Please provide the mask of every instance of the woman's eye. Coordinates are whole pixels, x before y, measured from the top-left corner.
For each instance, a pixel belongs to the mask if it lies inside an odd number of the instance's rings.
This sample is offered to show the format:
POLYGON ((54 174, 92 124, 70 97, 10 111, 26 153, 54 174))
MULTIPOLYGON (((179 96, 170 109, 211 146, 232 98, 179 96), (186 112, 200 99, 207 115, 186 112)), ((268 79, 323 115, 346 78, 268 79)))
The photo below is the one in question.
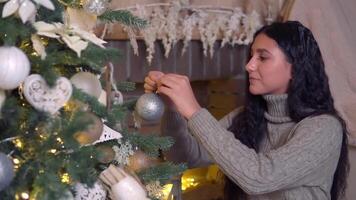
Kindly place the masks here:
POLYGON ((259 60, 263 61, 267 59, 267 57, 263 56, 259 56, 259 60))

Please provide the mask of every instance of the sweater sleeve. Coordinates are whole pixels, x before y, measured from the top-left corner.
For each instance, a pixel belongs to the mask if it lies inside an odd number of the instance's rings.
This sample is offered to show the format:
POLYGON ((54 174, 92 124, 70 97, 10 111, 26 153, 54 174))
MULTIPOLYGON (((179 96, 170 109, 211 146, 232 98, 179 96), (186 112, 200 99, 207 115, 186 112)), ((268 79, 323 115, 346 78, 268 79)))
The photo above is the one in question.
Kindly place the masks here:
POLYGON ((323 115, 304 120, 299 125, 295 130, 293 135, 286 144, 279 148, 266 153, 256 153, 254 149, 250 149, 238 140, 234 138, 233 134, 220 125, 210 114, 207 110, 201 109, 199 112, 195 113, 189 121, 188 126, 192 133, 206 149, 214 160, 229 178, 237 184, 247 193, 251 195, 255 195, 268 193, 279 190, 286 189, 306 184, 310 181, 312 174, 323 168, 325 164, 330 165, 334 165, 330 173, 334 173, 339 155, 341 146, 342 136, 342 129, 338 119, 328 115, 323 115))
MULTIPOLYGON (((187 121, 177 112, 172 110, 167 110, 164 115, 161 122, 161 131, 162 135, 174 137, 175 142, 172 148, 165 152, 167 159, 176 163, 186 162, 190 168, 206 166, 212 163, 211 157, 203 146, 189 133, 187 125, 187 121)), ((231 124, 231 120, 234 114, 235 115, 237 111, 235 110, 229 114, 224 117, 219 123, 223 128, 227 128, 231 124)))

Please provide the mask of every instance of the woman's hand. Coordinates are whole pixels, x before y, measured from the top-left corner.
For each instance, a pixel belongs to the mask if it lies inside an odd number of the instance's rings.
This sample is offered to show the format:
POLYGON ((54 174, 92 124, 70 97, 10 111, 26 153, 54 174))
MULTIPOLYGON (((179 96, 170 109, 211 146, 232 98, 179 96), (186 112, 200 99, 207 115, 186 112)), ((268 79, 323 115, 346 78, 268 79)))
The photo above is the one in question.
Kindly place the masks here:
POLYGON ((176 74, 164 74, 157 79, 156 84, 158 93, 167 97, 172 101, 177 111, 181 114, 187 119, 188 119, 196 112, 201 109, 201 108, 195 97, 191 87, 190 82, 187 76, 180 75, 176 74))
MULTIPOLYGON (((150 71, 144 80, 144 89, 145 93, 148 93, 157 92, 158 86, 158 82, 161 77, 165 74, 159 71, 150 71)), ((166 106, 167 107, 172 110, 176 110, 174 103, 168 97, 164 95, 160 95, 164 102, 166 106)))
POLYGON ((145 76, 144 83, 144 87, 145 93, 151 93, 156 91, 157 89, 157 83, 160 78, 165 74, 159 71, 150 71, 146 77, 145 76))

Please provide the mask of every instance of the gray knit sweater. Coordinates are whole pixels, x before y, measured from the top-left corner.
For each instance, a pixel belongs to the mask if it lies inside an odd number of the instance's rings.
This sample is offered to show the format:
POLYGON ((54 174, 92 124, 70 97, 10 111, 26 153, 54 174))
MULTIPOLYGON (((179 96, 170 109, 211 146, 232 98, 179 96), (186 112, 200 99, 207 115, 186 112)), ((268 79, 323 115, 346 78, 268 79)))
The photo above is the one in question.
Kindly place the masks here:
POLYGON ((240 142, 227 129, 231 124, 232 118, 237 114, 238 110, 232 112, 218 122, 206 109, 202 109, 193 115, 188 122, 177 113, 173 111, 167 111, 162 123, 162 134, 175 137, 176 143, 167 154, 168 159, 177 162, 187 162, 190 167, 196 167, 214 163, 218 164, 222 171, 248 194, 249 199, 268 200, 325 200, 330 199, 330 191, 341 148, 342 136, 342 128, 339 121, 335 117, 328 115, 323 115, 307 118, 296 124, 289 118, 287 107, 287 95, 264 95, 269 110, 264 114, 267 121, 268 135, 261 144, 261 152, 257 153, 240 142))

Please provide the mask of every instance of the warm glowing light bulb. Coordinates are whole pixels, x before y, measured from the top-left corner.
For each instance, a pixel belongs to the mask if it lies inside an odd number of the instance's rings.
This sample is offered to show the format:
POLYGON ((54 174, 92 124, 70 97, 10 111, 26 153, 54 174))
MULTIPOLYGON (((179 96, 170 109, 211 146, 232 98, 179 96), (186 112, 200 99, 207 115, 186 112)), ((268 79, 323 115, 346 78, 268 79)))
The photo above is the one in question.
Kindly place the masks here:
POLYGON ((18 158, 14 158, 13 161, 14 164, 16 165, 20 164, 20 160, 18 158))
POLYGON ((68 173, 64 173, 61 177, 61 182, 64 183, 69 183, 70 181, 70 177, 68 173))
POLYGON ((23 148, 23 144, 21 140, 20 139, 16 139, 15 138, 14 143, 17 148, 23 148))
POLYGON ((29 194, 26 192, 22 192, 21 194, 21 198, 24 199, 29 199, 29 194))
POLYGON ((50 152, 54 154, 58 151, 55 149, 51 149, 50 152))
POLYGON ((58 138, 56 139, 58 143, 63 144, 63 142, 61 138, 60 137, 56 137, 58 138))

